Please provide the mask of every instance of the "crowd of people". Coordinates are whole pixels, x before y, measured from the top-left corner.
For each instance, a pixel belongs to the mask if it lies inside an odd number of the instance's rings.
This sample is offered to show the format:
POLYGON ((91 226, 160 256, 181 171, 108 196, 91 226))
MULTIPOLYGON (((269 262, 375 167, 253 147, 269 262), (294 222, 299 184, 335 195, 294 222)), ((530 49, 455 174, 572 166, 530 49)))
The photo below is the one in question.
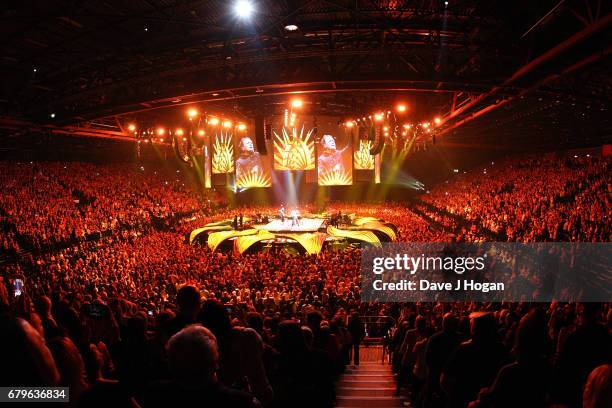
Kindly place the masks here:
POLYGON ((182 177, 170 177, 154 170, 128 165, 98 165, 74 162, 7 162, 0 162, 0 182, 5 192, 0 198, 0 224, 4 227, 0 248, 5 250, 38 249, 84 238, 88 235, 125 228, 138 228, 150 225, 152 217, 166 217, 173 214, 192 213, 202 207, 202 199, 186 186, 182 177))
MULTIPOLYGON (((603 407, 610 391, 602 379, 610 378, 612 314, 610 304, 549 303, 369 303, 360 301, 360 249, 324 250, 316 256, 290 254, 279 248, 255 253, 211 252, 206 246, 188 245, 184 236, 195 227, 239 213, 276 213, 272 207, 209 210, 203 200, 181 182, 151 171, 76 163, 1 163, 0 179, 7 192, 0 199, 1 250, 27 244, 32 253, 1 265, 0 302, 0 345, 0 385, 69 385, 72 406, 181 406, 210 401, 210 406, 255 407, 334 406, 334 383, 350 362, 358 364, 356 348, 369 329, 361 320, 363 316, 389 316, 396 323, 377 330, 388 338, 388 347, 397 380, 397 393, 408 397, 415 407, 580 407, 584 391, 585 408, 603 407), (185 219, 170 229, 155 228, 150 217, 185 212, 185 219), (72 240, 70 245, 46 246, 114 227, 121 232, 93 240, 72 240), (17 297, 15 280, 21 280, 17 297), (141 225, 126 229, 125 224, 141 225)), ((511 159, 459 177, 432 190, 414 208, 398 203, 366 204, 331 203, 327 212, 379 217, 397 226, 401 242, 441 242, 454 232, 458 241, 492 240, 490 234, 503 241, 610 241, 610 160, 565 156, 511 159)))
POLYGON ((611 196, 612 188, 610 177, 612 162, 609 158, 603 158, 584 153, 580 155, 551 153, 544 155, 505 159, 479 169, 480 173, 475 176, 474 172, 459 175, 456 179, 440 185, 424 196, 422 202, 416 206, 449 231, 456 233, 459 241, 480 241, 489 240, 519 242, 573 241, 588 242, 610 242, 612 235, 612 225, 610 221, 611 196))

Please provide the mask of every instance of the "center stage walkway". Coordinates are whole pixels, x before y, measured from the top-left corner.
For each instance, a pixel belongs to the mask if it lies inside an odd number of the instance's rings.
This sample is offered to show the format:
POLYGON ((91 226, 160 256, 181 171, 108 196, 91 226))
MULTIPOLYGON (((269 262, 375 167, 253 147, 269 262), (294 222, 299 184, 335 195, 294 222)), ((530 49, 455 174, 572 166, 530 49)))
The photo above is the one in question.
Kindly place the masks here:
POLYGON ((299 221, 301 225, 292 227, 292 222, 290 218, 286 218, 284 222, 279 219, 275 219, 267 224, 259 224, 252 227, 259 230, 265 230, 271 232, 314 232, 319 230, 326 219, 316 218, 301 218, 299 221))

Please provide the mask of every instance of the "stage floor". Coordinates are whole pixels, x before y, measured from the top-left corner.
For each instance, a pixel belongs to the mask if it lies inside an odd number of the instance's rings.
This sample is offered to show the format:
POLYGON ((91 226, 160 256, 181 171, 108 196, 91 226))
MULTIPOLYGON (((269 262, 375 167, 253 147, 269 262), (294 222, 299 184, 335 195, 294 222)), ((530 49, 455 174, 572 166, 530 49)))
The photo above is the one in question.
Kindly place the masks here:
POLYGON ((291 219, 285 219, 284 223, 279 219, 275 219, 267 224, 263 224, 255 225, 254 228, 260 230, 266 230, 272 232, 313 232, 318 231, 321 227, 325 220, 320 218, 300 218, 300 226, 293 226, 292 228, 292 223, 291 219))

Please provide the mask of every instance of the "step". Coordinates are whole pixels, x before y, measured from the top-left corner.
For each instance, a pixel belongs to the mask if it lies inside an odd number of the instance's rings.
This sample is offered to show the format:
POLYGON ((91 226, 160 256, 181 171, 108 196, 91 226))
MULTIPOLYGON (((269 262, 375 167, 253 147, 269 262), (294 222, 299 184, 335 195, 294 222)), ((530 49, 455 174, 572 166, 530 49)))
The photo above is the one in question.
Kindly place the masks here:
POLYGON ((353 368, 350 366, 346 368, 345 372, 350 373, 388 373, 392 372, 392 368, 389 366, 360 366, 353 368))
POLYGON ((396 389, 395 387, 338 387, 336 391, 338 397, 371 397, 394 396, 396 389))
POLYGON ((358 408, 391 408, 402 407, 403 405, 404 398, 398 397, 337 397, 337 407, 358 408))
POLYGON ((384 380, 393 381, 395 377, 390 371, 388 374, 376 373, 349 373, 342 375, 341 379, 346 380, 354 380, 358 381, 369 380, 384 380))
POLYGON ((351 380, 341 379, 337 384, 338 387, 353 388, 366 388, 387 387, 395 387, 395 380, 351 380))

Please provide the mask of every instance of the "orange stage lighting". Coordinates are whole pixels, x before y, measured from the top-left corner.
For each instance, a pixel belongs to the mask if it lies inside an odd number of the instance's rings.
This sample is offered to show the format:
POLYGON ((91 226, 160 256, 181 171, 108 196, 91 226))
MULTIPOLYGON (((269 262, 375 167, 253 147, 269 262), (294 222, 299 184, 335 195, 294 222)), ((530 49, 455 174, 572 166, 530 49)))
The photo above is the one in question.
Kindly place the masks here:
POLYGON ((347 128, 352 128, 354 126, 354 122, 350 121, 347 121, 345 124, 347 128))
POLYGON ((237 126, 237 129, 241 131, 242 131, 246 130, 247 126, 243 123, 239 123, 237 126))
POLYGON ((401 113, 405 112, 407 108, 405 104, 398 104, 396 110, 397 108, 397 111, 401 113))
POLYGON ((198 131, 198 136, 203 137, 205 135, 205 131, 201 129, 198 131))
POLYGON ((136 125, 134 124, 130 124, 128 125, 128 129, 130 132, 134 132, 136 129, 136 125))
POLYGON ((219 119, 215 117, 213 117, 208 120, 208 122, 209 124, 215 126, 219 124, 219 119))
POLYGON ((378 121, 382 121, 384 116, 384 114, 382 113, 378 113, 374 115, 375 120, 378 121))
POLYGON ((224 121, 222 125, 223 125, 224 128, 231 128, 232 124, 232 122, 228 120, 227 120, 225 121, 224 121))
POLYGON ((298 108, 302 107, 303 103, 304 102, 300 99, 293 99, 291 102, 291 106, 294 108, 298 108))
POLYGON ((189 118, 193 118, 198 115, 198 113, 197 109, 191 108, 193 109, 189 109, 187 113, 189 118))
POLYGON ((156 132, 158 136, 161 136, 165 134, 165 129, 161 127, 159 127, 156 132))
POLYGON ((430 126, 429 122, 424 122, 426 123, 422 123, 421 126, 426 129, 430 126))
POLYGON ((409 124, 404 124, 403 127, 404 129, 408 129, 412 126, 409 124))
POLYGON ((435 124, 438 125, 441 123, 441 119, 438 117, 437 116, 434 120, 435 124))
POLYGON ((176 130, 176 134, 179 136, 181 136, 185 133, 184 132, 183 130, 179 128, 179 129, 176 130))

